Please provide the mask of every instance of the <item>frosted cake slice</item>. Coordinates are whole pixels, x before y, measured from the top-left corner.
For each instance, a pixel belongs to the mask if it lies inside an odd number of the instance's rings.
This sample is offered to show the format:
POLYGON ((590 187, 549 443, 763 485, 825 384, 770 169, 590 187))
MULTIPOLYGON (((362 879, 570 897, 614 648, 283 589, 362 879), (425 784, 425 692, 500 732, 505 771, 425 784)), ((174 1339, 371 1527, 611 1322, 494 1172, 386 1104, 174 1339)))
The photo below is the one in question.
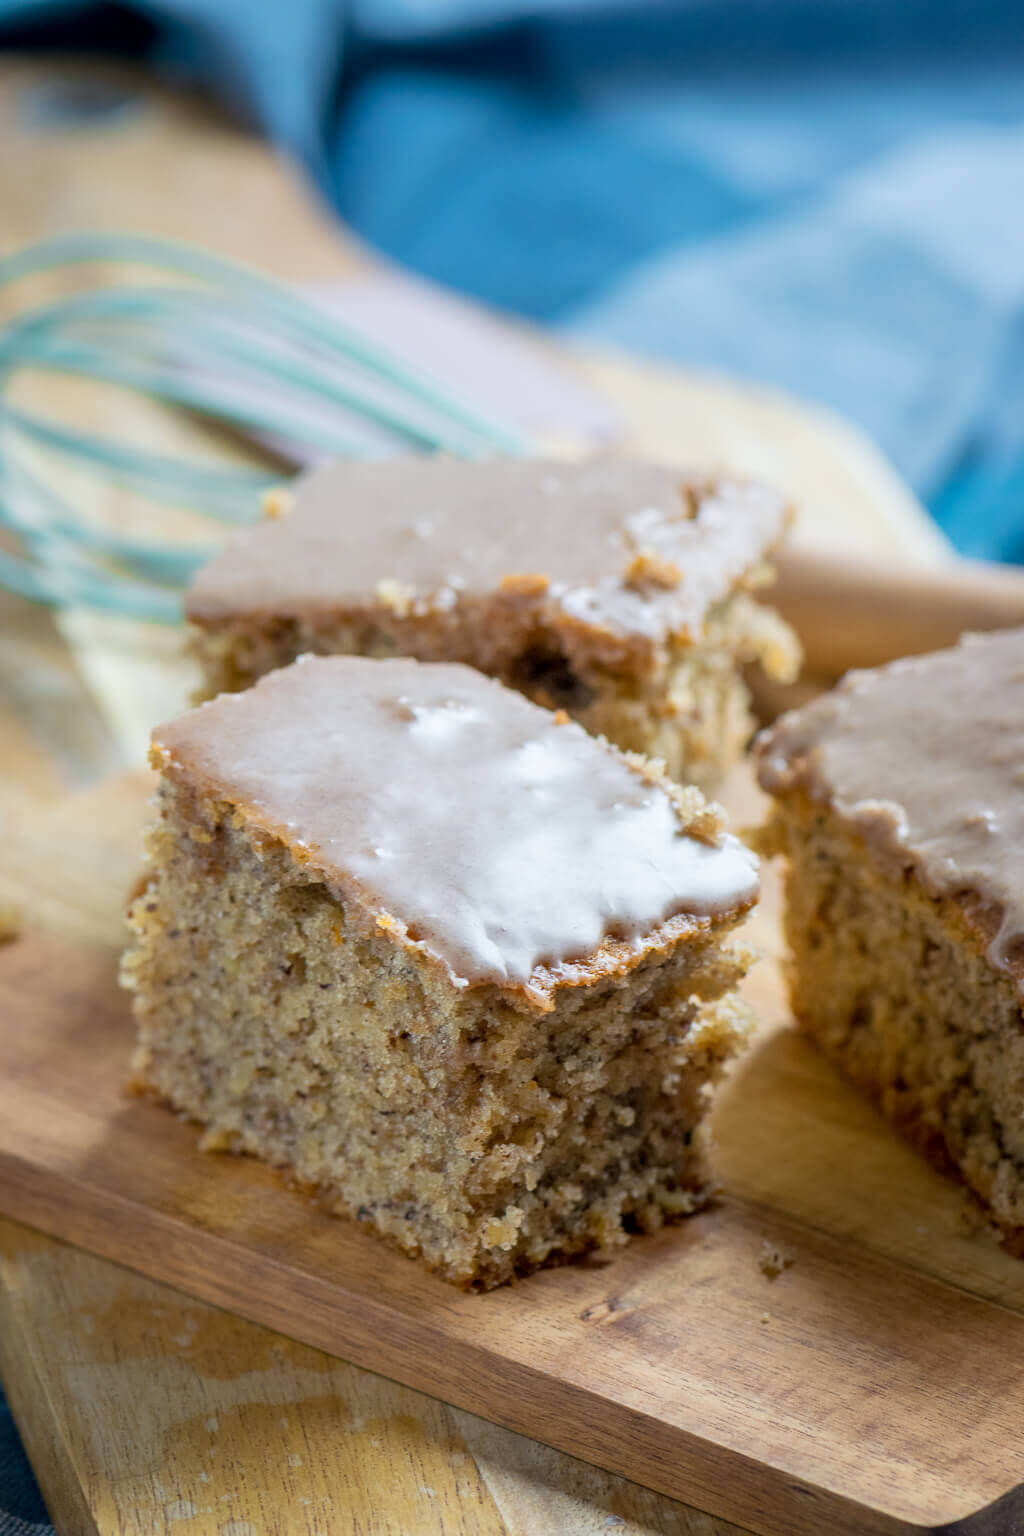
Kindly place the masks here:
POLYGON ((776 613, 755 601, 750 591, 770 575, 767 563, 784 534, 788 508, 773 490, 727 478, 701 479, 664 466, 607 458, 576 464, 520 460, 476 462, 412 458, 369 463, 329 462, 299 480, 272 517, 246 532, 196 576, 186 601, 206 696, 240 689, 304 653, 396 656, 468 663, 550 708, 564 708, 594 734, 663 760, 672 778, 714 787, 753 732, 743 666, 757 663, 773 677, 791 680, 799 661, 796 641, 776 613))
POLYGON ((791 954, 790 986, 795 1017, 852 1080, 873 1095, 887 1115, 936 1160, 957 1170, 1007 1233, 1024 1225, 1024 629, 968 638, 953 649, 849 676, 836 690, 778 721, 758 742, 759 782, 776 799, 765 846, 788 857, 785 923, 791 954))
POLYGON ((153 759, 160 772, 158 814, 149 834, 150 881, 129 912, 135 940, 123 963, 139 1026, 135 1068, 139 1082, 205 1127, 205 1145, 254 1153, 318 1188, 334 1211, 352 1216, 460 1285, 486 1287, 590 1247, 605 1248, 699 1207, 709 1188, 705 1125, 711 1084, 745 1037, 745 1012, 731 992, 749 958, 722 942, 758 896, 756 861, 703 800, 477 672, 458 665, 342 658, 310 659, 269 675, 244 694, 224 695, 154 732, 153 759))

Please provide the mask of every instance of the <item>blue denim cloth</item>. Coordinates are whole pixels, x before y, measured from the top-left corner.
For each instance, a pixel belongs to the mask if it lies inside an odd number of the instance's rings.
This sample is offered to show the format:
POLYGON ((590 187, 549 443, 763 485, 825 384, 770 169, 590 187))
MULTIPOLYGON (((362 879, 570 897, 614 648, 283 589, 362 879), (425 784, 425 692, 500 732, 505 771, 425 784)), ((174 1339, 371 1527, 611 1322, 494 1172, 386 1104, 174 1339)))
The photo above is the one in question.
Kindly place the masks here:
POLYGON ((35 1483, 30 1466, 20 1444, 9 1410, 0 1393, 0 1536, 47 1536, 52 1531, 44 1505, 35 1483))
MULTIPOLYGON (((669 0, 654 4, 548 0, 141 0, 117 6, 90 6, 79 0, 0 0, 0 41, 131 51, 173 79, 199 84, 295 154, 353 227, 401 262, 449 285, 578 336, 776 383, 841 410, 867 428, 966 553, 1024 560, 1024 9, 1018 0, 669 0)), ((0 1536, 39 1516, 4 1419, 0 1421, 0 1536)))

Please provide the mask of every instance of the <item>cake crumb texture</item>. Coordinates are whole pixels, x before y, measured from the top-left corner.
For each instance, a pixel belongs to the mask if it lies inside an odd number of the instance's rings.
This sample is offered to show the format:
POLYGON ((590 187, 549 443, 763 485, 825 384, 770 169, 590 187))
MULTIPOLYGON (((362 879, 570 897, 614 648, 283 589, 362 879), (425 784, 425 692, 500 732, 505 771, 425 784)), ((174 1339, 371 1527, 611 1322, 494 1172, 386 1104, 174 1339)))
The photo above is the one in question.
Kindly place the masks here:
POLYGON ((885 1114, 941 1169, 959 1174, 1006 1234, 1024 1228, 1024 1021, 1015 978, 992 965, 985 943, 956 900, 926 891, 914 870, 880 862, 861 834, 803 793, 790 793, 778 802, 761 850, 782 852, 787 860, 784 926, 790 952, 789 983, 794 1017, 854 1084, 871 1095, 885 1114))
POLYGON ((591 1248, 602 1252, 699 1209, 711 1191, 706 1120, 713 1085, 748 1035, 748 1014, 733 992, 752 956, 726 940, 757 896, 756 864, 695 789, 669 785, 655 766, 623 757, 469 668, 343 657, 302 662, 242 695, 224 697, 153 733, 161 779, 148 843, 149 879, 129 910, 133 940, 121 967, 137 1016, 136 1083, 200 1124, 204 1149, 255 1154, 316 1191, 329 1210, 356 1220, 459 1285, 484 1289, 591 1248), (563 839, 580 834, 587 848, 577 859, 563 839), (632 870, 620 834, 641 853, 632 870))
POLYGON ((205 1148, 252 1153, 318 1190, 328 1209, 358 1220, 459 1285, 484 1289, 586 1249, 614 1250, 634 1231, 650 1231, 700 1208, 711 1190, 705 1122, 713 1084, 749 1033, 745 1007, 731 994, 751 958, 709 932, 590 987, 563 988, 545 1014, 495 987, 458 991, 334 896, 279 843, 254 836, 231 807, 165 784, 149 844, 154 878, 129 913, 135 941, 123 963, 123 981, 134 990, 139 1039, 132 1066, 139 1082, 203 1126, 205 1148))
POLYGON ((769 1280, 775 1279, 794 1264, 795 1260, 793 1255, 781 1245, 766 1237, 762 1242, 759 1253, 758 1266, 762 1274, 769 1280))

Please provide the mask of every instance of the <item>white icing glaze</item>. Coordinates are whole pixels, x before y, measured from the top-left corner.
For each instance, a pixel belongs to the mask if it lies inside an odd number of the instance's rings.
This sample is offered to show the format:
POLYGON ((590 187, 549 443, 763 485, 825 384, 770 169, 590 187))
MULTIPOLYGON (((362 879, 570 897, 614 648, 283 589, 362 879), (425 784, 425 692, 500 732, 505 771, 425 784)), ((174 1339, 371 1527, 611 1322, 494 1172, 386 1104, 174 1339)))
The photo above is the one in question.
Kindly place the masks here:
POLYGON ((916 870, 926 888, 937 895, 975 896, 998 917, 998 930, 987 951, 994 966, 1007 970, 1024 939, 1024 629, 968 637, 953 649, 848 676, 835 690, 777 722, 757 743, 760 784, 775 796, 798 788, 831 805, 844 820, 857 828, 880 856, 916 870))
POLYGON ((707 483, 673 468, 607 457, 576 464, 523 460, 472 462, 417 458, 360 463, 349 460, 326 463, 296 482, 290 512, 248 529, 196 576, 187 599, 188 616, 200 623, 253 615, 302 615, 371 606, 391 592, 409 615, 452 610, 460 601, 491 597, 507 578, 536 581, 530 600, 555 625, 560 616, 624 637, 657 643, 669 635, 699 636, 708 608, 721 600, 783 535, 786 507, 778 494, 763 486, 725 479, 707 483), (664 562, 669 579, 647 583, 629 579, 630 565, 644 555, 664 562))
POLYGON ((338 657, 304 660, 264 678, 246 694, 224 695, 153 733, 165 769, 201 780, 214 794, 242 807, 251 821, 303 850, 306 862, 351 892, 370 910, 393 919, 458 981, 526 984, 538 966, 555 967, 588 957, 608 938, 640 945, 666 920, 684 914, 700 920, 731 913, 757 899, 757 860, 738 840, 724 833, 715 844, 683 832, 670 794, 635 771, 617 752, 476 672, 462 666, 338 657))

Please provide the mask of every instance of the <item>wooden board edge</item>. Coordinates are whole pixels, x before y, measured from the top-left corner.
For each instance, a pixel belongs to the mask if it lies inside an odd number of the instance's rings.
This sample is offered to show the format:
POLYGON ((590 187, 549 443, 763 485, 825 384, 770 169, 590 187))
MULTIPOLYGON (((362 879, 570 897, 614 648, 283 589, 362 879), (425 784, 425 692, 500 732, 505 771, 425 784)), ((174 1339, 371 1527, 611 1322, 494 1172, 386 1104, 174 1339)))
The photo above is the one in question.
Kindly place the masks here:
POLYGON ((51 1519, 58 1536, 102 1536, 94 1520, 70 1450, 58 1432, 56 1415, 52 1410, 25 1336, 18 1325, 6 1286, 0 1286, 0 1375, 7 1400, 51 1519))
POLYGON ((369 1370, 385 1376, 714 1515, 769 1536, 917 1536, 1007 1536, 1018 1527, 989 1523, 989 1512, 1024 1509, 1024 1485, 1010 1490, 985 1509, 954 1516, 950 1522, 924 1526, 812 1483, 601 1396, 583 1387, 571 1387, 577 1412, 570 1418, 560 1397, 566 1385, 543 1367, 499 1360, 470 1341, 455 1341, 441 1331, 425 1339, 422 1318, 415 1339, 387 1306, 309 1275, 297 1292, 294 1272, 266 1257, 267 1269, 287 1271, 291 1300, 288 1308, 254 1285, 250 1253, 235 1242, 209 1230, 204 1235, 213 1259, 200 1272, 194 1265, 194 1234, 185 1223, 79 1181, 73 1188, 11 1154, 0 1154, 0 1192, 5 1216, 369 1370), (339 1300, 346 1326, 339 1331, 339 1300), (238 1295, 250 1300, 240 1308, 238 1295))

